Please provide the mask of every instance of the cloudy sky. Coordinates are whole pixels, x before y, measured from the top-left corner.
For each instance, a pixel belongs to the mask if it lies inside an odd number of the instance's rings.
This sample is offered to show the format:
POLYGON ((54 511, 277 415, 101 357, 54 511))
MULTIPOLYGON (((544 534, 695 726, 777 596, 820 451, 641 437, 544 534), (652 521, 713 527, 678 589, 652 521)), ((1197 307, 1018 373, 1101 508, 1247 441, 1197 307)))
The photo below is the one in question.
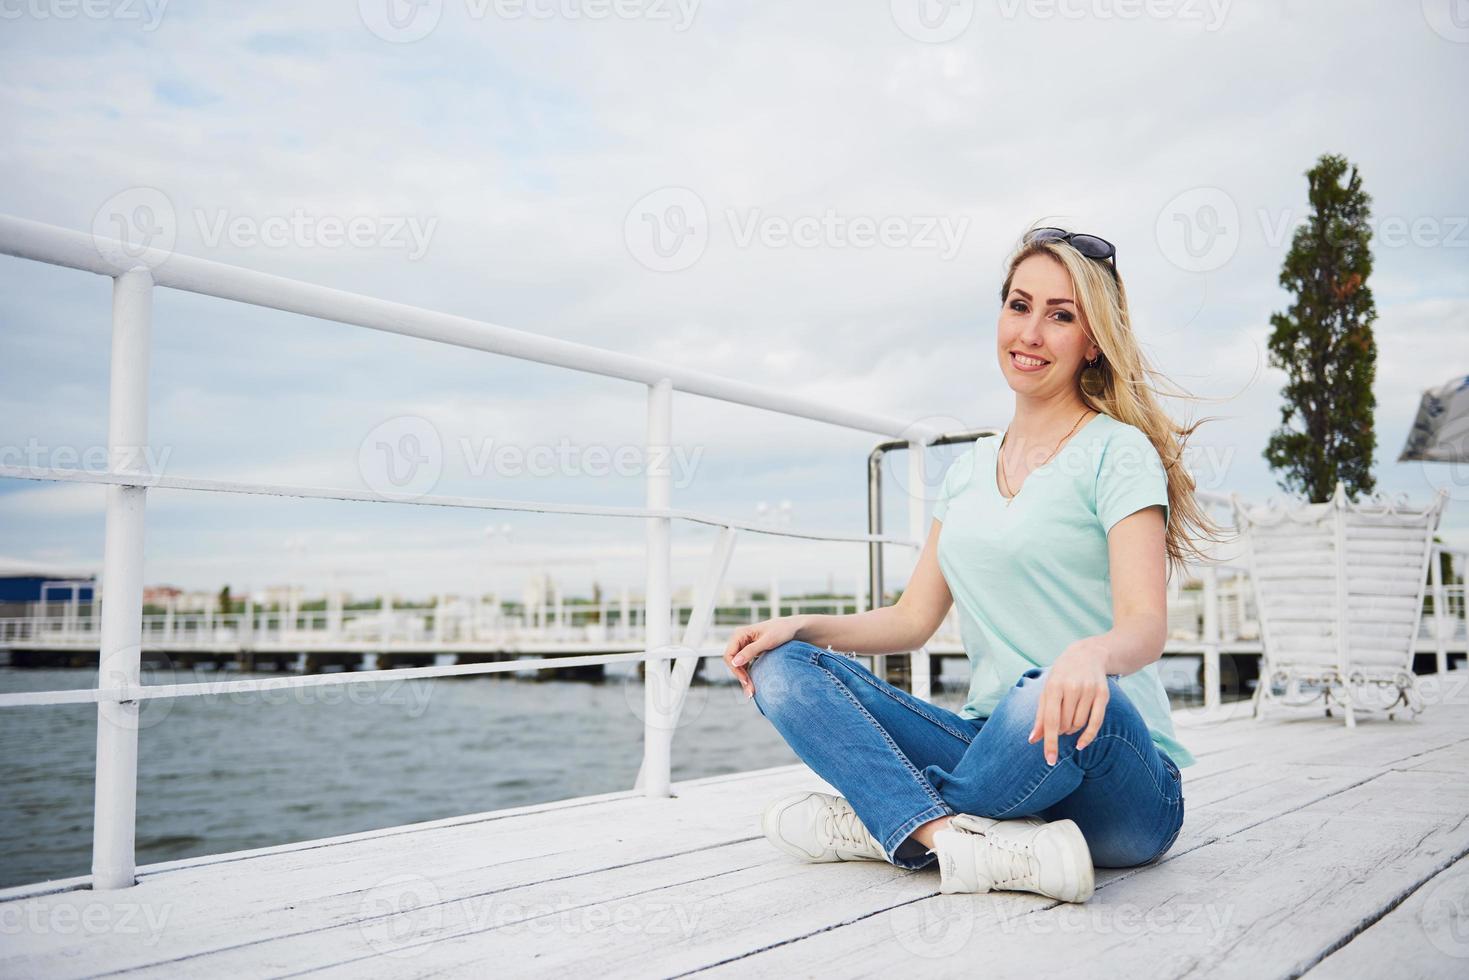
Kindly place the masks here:
MULTIPOLYGON (((1260 454, 1278 418, 1283 375, 1265 364, 1269 316, 1289 303, 1276 276, 1307 201, 1304 171, 1328 151, 1356 163, 1374 200, 1379 488, 1425 501, 1438 485, 1454 493, 1443 536, 1469 546, 1469 471, 1396 462, 1422 390, 1469 371, 1469 128, 1469 25, 1443 2, 1156 0, 877 0, 755 4, 689 0, 326 0, 320 3, 0 0, 0 212, 460 315, 543 335, 663 360, 825 403, 953 429, 1006 425, 1013 407, 992 344, 1002 263, 1021 231, 1037 218, 1097 233, 1117 243, 1141 342, 1161 371, 1204 400, 1171 403, 1178 418, 1217 416, 1194 436, 1194 469, 1202 487, 1261 498, 1279 489, 1260 454)), ((169 474, 363 489, 373 445, 411 435, 435 442, 436 493, 639 506, 644 386, 161 289, 157 292, 150 373, 150 443, 169 474), (559 453, 549 473, 500 450, 559 453)), ((467 587, 517 590, 539 568, 574 590, 642 583, 643 531, 636 521, 158 491, 149 496, 146 581, 196 588, 257 588, 292 580, 413 596, 467 587)), ((0 260, 0 444, 10 464, 73 465, 106 444, 110 281, 5 257, 0 260)), ((879 436, 678 393, 673 428, 687 466, 676 471, 675 505, 746 519, 785 512, 794 526, 844 532, 864 530, 864 461, 879 436)), ((0 479, 0 556, 88 565, 101 562, 103 491, 97 487, 0 479)), ((735 585, 850 586, 863 566, 862 548, 759 537, 743 539, 731 570, 735 585)), ((693 581, 712 534, 684 524, 675 529, 678 581, 693 581)), ((952 454, 929 456, 934 482, 952 454)), ((895 553, 890 589, 907 574, 895 553)))

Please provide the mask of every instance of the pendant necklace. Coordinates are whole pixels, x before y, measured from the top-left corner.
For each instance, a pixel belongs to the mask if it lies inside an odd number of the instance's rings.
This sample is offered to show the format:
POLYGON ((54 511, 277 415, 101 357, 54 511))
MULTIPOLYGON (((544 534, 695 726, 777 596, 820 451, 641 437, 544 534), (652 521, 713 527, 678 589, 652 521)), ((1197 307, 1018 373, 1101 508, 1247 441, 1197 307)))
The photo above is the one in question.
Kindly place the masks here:
MULTIPOLYGON (((1017 494, 1011 492, 1003 459, 1003 449, 1005 440, 1008 436, 1008 429, 997 451, 997 460, 1000 479, 1005 492, 1004 499, 1007 508, 1017 494)), ((1076 430, 1091 410, 1086 409, 1069 431, 1065 434, 1052 451, 1035 469, 1042 467, 1048 463, 1056 454, 1064 443, 1076 430)))

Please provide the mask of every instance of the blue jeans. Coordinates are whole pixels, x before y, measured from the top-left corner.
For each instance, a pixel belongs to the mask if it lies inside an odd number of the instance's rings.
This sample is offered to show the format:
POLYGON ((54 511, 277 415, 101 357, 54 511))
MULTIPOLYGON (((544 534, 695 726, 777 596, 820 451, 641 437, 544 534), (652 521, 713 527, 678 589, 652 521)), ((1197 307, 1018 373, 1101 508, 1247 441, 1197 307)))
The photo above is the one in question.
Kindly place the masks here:
POLYGON ((915 697, 875 676, 852 657, 793 639, 759 656, 749 668, 758 708, 806 764, 844 796, 896 866, 921 869, 936 859, 910 834, 923 823, 958 812, 1000 819, 1037 815, 1046 820, 1072 819, 1080 827, 1097 867, 1130 867, 1156 861, 1174 844, 1183 823, 1184 804, 1178 767, 1152 743, 1146 723, 1113 677, 1109 677, 1110 698, 1097 738, 1079 753, 1074 746, 1081 733, 1060 736, 1057 764, 1046 763, 1043 742, 1028 743, 1047 669, 1027 670, 986 719, 969 719, 915 697))

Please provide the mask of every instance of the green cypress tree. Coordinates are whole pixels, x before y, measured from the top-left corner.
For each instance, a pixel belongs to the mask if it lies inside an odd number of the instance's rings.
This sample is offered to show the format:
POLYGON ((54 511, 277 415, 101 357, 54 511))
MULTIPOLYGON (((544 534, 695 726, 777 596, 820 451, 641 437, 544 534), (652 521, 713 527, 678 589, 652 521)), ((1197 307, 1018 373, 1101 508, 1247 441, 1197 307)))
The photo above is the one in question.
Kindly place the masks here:
POLYGON ((1311 214, 1295 233, 1278 282, 1297 297, 1287 312, 1271 315, 1270 364, 1287 372, 1280 428, 1273 432, 1262 455, 1279 474, 1281 488, 1319 502, 1330 498, 1339 479, 1349 496, 1373 492, 1372 464, 1376 441, 1373 423, 1376 350, 1372 327, 1377 314, 1367 280, 1372 268, 1369 194, 1364 193, 1357 169, 1342 156, 1326 154, 1307 173, 1311 214))

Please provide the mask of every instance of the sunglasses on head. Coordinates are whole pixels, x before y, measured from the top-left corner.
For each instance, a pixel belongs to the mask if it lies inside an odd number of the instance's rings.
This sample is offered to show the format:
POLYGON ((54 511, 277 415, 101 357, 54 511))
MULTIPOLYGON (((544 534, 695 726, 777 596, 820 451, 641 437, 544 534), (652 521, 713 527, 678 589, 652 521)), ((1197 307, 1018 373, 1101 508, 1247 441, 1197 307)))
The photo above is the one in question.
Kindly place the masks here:
POLYGON ((1038 241, 1062 241, 1068 243, 1084 256, 1099 261, 1111 260, 1110 264, 1115 275, 1116 269, 1116 249, 1113 244, 1097 236, 1081 233, 1074 234, 1063 229, 1052 227, 1043 227, 1027 233, 1024 240, 1026 244, 1038 241))

